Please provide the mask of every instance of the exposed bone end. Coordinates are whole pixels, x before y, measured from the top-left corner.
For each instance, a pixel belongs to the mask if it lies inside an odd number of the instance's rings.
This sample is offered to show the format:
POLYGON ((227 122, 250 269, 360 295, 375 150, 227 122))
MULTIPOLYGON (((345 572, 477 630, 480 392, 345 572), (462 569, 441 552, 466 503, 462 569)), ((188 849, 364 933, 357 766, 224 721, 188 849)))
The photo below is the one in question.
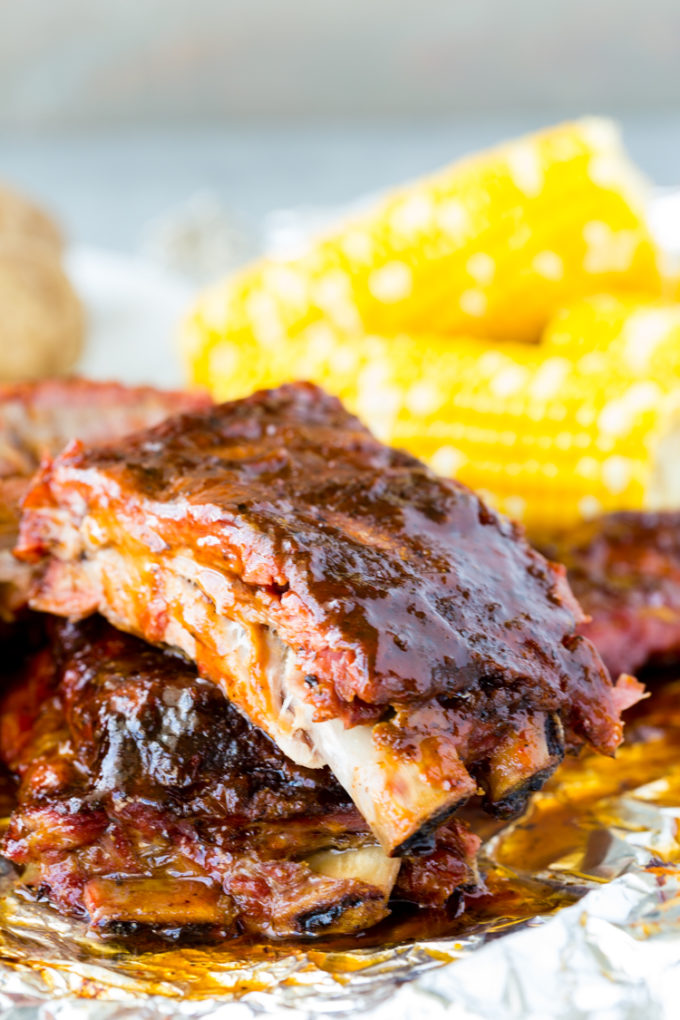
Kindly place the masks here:
POLYGON ((377 739, 379 726, 357 726, 346 730, 339 720, 308 724, 315 744, 340 782, 348 791, 388 856, 422 852, 431 848, 434 831, 466 800, 476 792, 477 785, 460 760, 453 758, 452 751, 448 749, 446 767, 438 775, 430 763, 416 757, 408 757, 396 747, 377 739))
POLYGON ((307 863, 314 872, 331 878, 343 880, 356 880, 376 887, 382 891, 385 901, 389 898, 397 878, 401 864, 401 860, 388 857, 380 846, 366 846, 357 849, 320 851, 307 858, 307 863))
POLYGON ((523 809, 530 793, 540 788, 561 761, 564 754, 564 734, 558 715, 541 713, 524 719, 526 723, 515 732, 509 733, 496 747, 488 762, 487 785, 487 796, 495 814, 506 817, 520 813, 523 809))
POLYGON ((93 878, 85 884, 83 900, 93 925, 102 928, 123 924, 141 924, 153 926, 220 924, 230 921, 234 911, 229 909, 230 902, 217 886, 193 879, 177 879, 137 876, 121 878, 117 876, 93 878))
POLYGON ((318 881, 326 881, 328 886, 325 896, 322 890, 315 889, 309 897, 302 896, 297 902, 295 912, 291 914, 286 927, 272 930, 272 934, 281 936, 294 935, 312 936, 334 934, 350 934, 370 928, 389 915, 387 898, 377 887, 352 880, 347 881, 326 879, 322 876, 316 876, 318 881))

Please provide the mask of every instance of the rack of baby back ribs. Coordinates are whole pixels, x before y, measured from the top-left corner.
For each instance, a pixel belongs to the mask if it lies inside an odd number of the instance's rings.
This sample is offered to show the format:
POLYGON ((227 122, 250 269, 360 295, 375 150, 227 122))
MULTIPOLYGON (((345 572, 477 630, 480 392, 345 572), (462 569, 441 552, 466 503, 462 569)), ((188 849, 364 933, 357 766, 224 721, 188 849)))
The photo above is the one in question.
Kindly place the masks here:
POLYGON ((145 931, 213 936, 249 931, 272 937, 360 931, 386 916, 395 900, 439 906, 482 883, 476 860, 480 839, 459 816, 471 798, 496 817, 514 816, 552 773, 564 754, 585 745, 611 755, 622 739, 621 711, 640 697, 641 686, 627 674, 613 681, 583 629, 584 617, 560 568, 530 547, 519 529, 459 483, 441 478, 412 456, 383 445, 335 399, 311 384, 294 383, 215 407, 205 398, 77 381, 7 389, 0 399, 0 472, 6 524, 0 565, 6 642, 18 649, 16 677, 5 686, 0 727, 0 754, 17 780, 17 802, 1 849, 17 865, 17 889, 107 934, 130 935, 145 931), (21 644, 27 618, 33 629, 31 649, 21 644))

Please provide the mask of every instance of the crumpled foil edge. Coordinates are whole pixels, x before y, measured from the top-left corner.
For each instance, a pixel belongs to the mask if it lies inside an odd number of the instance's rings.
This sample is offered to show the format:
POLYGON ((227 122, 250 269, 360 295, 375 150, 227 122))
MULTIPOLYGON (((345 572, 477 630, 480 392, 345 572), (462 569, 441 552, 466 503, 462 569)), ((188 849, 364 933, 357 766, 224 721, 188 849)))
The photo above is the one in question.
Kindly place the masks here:
POLYGON ((361 1011, 372 1020, 405 1020, 426 1015, 429 1020, 496 1020, 554 1018, 561 1020, 596 1017, 600 1020, 676 1017, 680 982, 680 873, 672 866, 641 871, 637 868, 590 893, 585 898, 546 921, 531 922, 525 929, 487 943, 460 961, 435 968, 404 984, 406 966, 400 976, 388 970, 377 983, 365 974, 369 987, 363 990, 352 981, 352 990, 333 1002, 317 984, 281 986, 276 997, 267 991, 249 992, 240 1000, 177 1001, 160 996, 127 999, 123 990, 118 1001, 75 999, 69 993, 67 977, 61 990, 54 982, 47 998, 44 976, 30 969, 3 973, 0 1000, 3 1020, 167 1020, 189 1017, 216 1020, 248 1020, 261 1015, 303 1020, 323 1014, 341 1019, 361 1011))

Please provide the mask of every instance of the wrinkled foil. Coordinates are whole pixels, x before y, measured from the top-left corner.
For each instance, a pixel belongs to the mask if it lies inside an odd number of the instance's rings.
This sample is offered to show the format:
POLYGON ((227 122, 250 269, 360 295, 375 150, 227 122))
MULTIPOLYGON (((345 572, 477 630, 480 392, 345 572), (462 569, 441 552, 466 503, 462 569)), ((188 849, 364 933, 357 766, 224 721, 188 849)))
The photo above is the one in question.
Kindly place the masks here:
POLYGON ((528 813, 487 840, 483 862, 490 891, 483 912, 474 907, 455 923, 455 934, 437 938, 417 937, 372 948, 269 945, 174 948, 168 946, 136 953, 90 937, 84 926, 60 917, 47 906, 24 901, 13 890, 13 872, 8 864, 0 881, 0 1011, 4 1020, 168 1020, 181 1017, 244 1020, 261 1015, 284 1015, 294 1020, 315 1016, 343 1017, 362 1013, 372 1020, 451 1017, 466 1020, 558 1017, 567 1020, 642 1020, 677 1017, 680 978, 680 681, 654 681, 652 694, 629 724, 627 741, 615 761, 590 754, 566 761, 533 801, 528 813), (547 904, 549 913, 531 913, 532 904, 547 904))

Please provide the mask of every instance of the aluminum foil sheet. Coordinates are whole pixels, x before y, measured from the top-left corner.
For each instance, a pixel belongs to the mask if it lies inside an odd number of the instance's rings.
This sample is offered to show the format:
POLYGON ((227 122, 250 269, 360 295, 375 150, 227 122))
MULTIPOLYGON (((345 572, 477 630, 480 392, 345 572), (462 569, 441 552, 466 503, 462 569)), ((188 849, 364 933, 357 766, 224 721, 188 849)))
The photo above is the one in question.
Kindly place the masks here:
POLYGON ((23 901, 14 891, 9 865, 0 881, 0 1015, 7 1020, 165 1020, 182 1017, 240 1020, 263 1014, 299 1018, 364 1014, 374 1020, 451 1017, 463 1020, 558 1017, 567 1020, 646 1020, 680 1015, 680 847, 677 834, 680 817, 680 681, 652 680, 652 694, 629 723, 627 742, 615 760, 588 755, 564 763, 523 818, 493 835, 484 846, 488 894, 470 902, 459 918, 419 914, 399 920, 367 939, 345 939, 329 945, 228 945, 179 949, 160 946, 134 953, 89 937, 85 927, 57 916, 49 907, 23 901))

